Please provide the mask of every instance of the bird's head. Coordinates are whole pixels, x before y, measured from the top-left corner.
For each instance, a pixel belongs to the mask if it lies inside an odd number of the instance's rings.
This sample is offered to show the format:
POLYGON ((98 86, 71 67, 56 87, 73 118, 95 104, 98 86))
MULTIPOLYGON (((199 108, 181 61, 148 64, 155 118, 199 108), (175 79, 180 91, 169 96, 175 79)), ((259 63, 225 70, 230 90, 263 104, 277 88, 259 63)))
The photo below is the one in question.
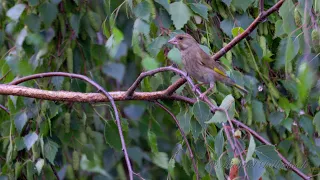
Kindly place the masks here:
POLYGON ((190 35, 188 34, 180 34, 178 35, 177 35, 168 41, 168 43, 176 45, 176 47, 180 50, 185 50, 196 45, 198 45, 197 41, 190 35))

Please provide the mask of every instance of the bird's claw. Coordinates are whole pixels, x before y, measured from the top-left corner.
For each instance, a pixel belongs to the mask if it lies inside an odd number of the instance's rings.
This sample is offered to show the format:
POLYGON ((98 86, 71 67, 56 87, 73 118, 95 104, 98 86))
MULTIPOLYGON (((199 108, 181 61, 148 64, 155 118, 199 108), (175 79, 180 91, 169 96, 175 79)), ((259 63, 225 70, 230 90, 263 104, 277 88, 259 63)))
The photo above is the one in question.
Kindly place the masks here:
POLYGON ((203 93, 202 94, 201 93, 199 97, 202 101, 206 95, 207 94, 203 93))

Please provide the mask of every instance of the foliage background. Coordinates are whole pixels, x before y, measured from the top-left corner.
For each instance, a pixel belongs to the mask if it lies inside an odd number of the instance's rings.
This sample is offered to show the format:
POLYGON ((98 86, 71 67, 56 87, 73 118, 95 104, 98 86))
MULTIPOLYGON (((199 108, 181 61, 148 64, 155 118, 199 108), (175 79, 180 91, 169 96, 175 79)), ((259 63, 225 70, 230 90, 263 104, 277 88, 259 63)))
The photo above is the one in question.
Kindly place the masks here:
MULTIPOLYGON (((93 79, 109 91, 127 90, 141 72, 173 64, 181 65, 181 58, 178 51, 166 43, 175 33, 187 32, 192 35, 202 46, 205 51, 211 54, 221 49, 240 32, 248 27, 259 14, 259 0, 215 0, 211 1, 195 0, 172 1, 164 0, 127 0, 123 1, 81 0, 2 0, 0 4, 0 52, 1 83, 10 83, 14 78, 42 72, 61 71, 83 74, 93 79)), ((315 175, 319 172, 320 152, 319 142, 320 120, 319 106, 320 102, 319 60, 320 46, 319 23, 320 3, 315 0, 286 0, 278 12, 274 13, 259 25, 257 29, 225 55, 220 60, 237 83, 246 87, 251 92, 246 96, 242 96, 238 91, 219 83, 210 97, 219 105, 228 94, 232 94, 235 99, 234 116, 267 139, 291 162, 300 167, 305 174, 315 175)), ((0 110, 0 156, 1 178, 28 179, 38 178, 55 179, 54 172, 61 178, 76 179, 126 179, 126 167, 117 128, 109 104, 73 103, 54 102, 14 96, 0 96, 0 102, 10 110, 10 115, 0 110)), ((116 103, 122 115, 122 123, 130 157, 134 170, 147 179, 190 179, 195 177, 192 165, 182 137, 172 118, 152 102, 125 101, 116 103)), ((216 122, 205 104, 200 101, 193 105, 175 101, 162 101, 177 117, 192 146, 199 170, 200 176, 204 179, 221 179, 221 172, 228 172, 229 166, 214 167, 215 162, 229 163, 233 155, 221 129, 221 123, 216 122), (204 121, 215 122, 207 125, 204 121)), ((250 138, 249 134, 242 130, 244 137, 239 141, 247 150, 248 163, 266 163, 271 166, 254 166, 247 168, 251 179, 284 179, 299 178, 294 172, 278 168, 283 166, 274 163, 280 161, 272 146, 267 146, 250 138)), ((92 87, 79 80, 59 77, 53 77, 24 83, 25 86, 51 90, 60 90, 86 92, 95 92, 92 87)), ((180 77, 168 72, 144 79, 140 87, 140 91, 154 91, 164 89, 180 77)), ((178 89, 177 93, 190 97, 195 97, 191 89, 186 85, 178 89)), ((266 0, 264 4, 266 9, 274 5, 278 1, 266 0)), ((243 176, 242 169, 239 176, 243 176)))

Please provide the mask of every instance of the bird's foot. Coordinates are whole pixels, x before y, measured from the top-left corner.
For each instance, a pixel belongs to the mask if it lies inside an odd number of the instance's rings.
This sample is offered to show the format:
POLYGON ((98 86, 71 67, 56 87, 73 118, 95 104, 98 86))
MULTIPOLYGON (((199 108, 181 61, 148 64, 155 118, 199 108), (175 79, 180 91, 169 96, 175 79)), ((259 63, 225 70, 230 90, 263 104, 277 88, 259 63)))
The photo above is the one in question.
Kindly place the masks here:
POLYGON ((204 100, 204 98, 206 95, 206 93, 201 93, 203 94, 200 94, 199 98, 202 100, 204 100))

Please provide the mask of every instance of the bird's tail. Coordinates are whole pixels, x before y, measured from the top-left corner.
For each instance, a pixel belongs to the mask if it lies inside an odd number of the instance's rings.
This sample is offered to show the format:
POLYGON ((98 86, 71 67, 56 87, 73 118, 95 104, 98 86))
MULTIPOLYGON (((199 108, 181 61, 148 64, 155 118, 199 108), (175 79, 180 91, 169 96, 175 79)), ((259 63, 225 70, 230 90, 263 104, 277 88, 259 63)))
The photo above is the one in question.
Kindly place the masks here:
POLYGON ((235 83, 232 84, 232 85, 242 91, 246 94, 248 94, 248 91, 243 87, 235 83))

